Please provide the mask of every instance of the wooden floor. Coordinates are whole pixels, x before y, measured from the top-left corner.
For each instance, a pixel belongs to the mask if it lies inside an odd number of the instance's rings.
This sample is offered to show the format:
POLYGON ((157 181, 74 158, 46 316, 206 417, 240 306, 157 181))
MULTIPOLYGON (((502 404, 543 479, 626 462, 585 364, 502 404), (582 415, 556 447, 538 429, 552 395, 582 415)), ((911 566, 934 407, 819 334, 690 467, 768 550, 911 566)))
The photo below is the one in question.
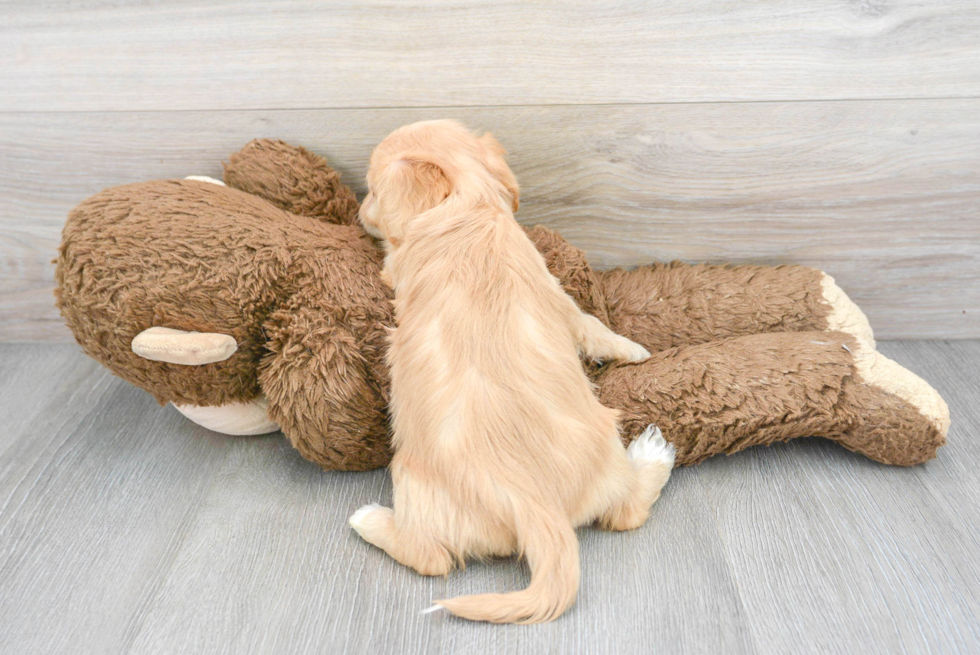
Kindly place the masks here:
POLYGON ((188 423, 171 408, 159 408, 147 394, 115 378, 71 345, 0 345, 0 651, 7 653, 470 653, 972 653, 980 652, 980 487, 977 473, 980 421, 980 341, 882 342, 881 350, 931 381, 950 403, 953 423, 948 444, 933 462, 909 470, 881 466, 818 439, 759 449, 676 471, 647 526, 627 535, 581 529, 583 573, 578 603, 555 623, 532 627, 475 625, 441 615, 419 615, 432 599, 480 591, 517 589, 528 582, 526 568, 508 560, 474 565, 443 580, 418 577, 355 537, 345 520, 362 503, 391 500, 388 474, 326 474, 299 457, 280 435, 245 438, 223 437, 188 423))

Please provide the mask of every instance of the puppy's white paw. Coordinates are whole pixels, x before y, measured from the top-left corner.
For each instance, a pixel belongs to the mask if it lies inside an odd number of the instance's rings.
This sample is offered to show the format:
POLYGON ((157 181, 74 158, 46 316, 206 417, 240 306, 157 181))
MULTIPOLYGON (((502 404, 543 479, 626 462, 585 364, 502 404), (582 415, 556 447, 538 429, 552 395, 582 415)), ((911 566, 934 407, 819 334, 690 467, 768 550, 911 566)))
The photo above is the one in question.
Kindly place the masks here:
POLYGON ((651 353, 644 348, 643 346, 623 337, 624 344, 624 351, 625 355, 622 360, 633 363, 644 361, 650 357, 651 353))
POLYGON ((361 506, 349 519, 349 525, 363 538, 368 525, 370 515, 376 511, 384 508, 376 503, 361 506))
POLYGON ((676 452, 675 447, 664 439, 660 430, 656 425, 650 424, 629 446, 627 450, 628 458, 636 464, 654 464, 665 467, 669 470, 673 468, 675 462, 676 452))

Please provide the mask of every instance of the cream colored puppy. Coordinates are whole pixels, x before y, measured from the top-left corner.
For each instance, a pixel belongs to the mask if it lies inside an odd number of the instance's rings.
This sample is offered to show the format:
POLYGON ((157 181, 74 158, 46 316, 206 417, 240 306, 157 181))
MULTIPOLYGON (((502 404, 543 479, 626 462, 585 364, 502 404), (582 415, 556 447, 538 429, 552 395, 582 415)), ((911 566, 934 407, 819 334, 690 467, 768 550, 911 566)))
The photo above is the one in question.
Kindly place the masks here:
POLYGON ((349 522, 363 538, 424 575, 444 575, 467 558, 525 554, 532 572, 529 588, 514 593, 477 595, 438 601, 436 605, 467 619, 497 622, 540 622, 555 619, 574 602, 579 582, 579 552, 574 527, 598 520, 605 529, 626 530, 641 526, 669 476, 675 453, 652 426, 625 451, 618 435, 616 411, 600 405, 582 368, 580 353, 597 360, 641 361, 649 356, 644 348, 610 331, 598 319, 582 313, 546 268, 545 262, 512 216, 518 205, 518 184, 503 158, 503 150, 491 135, 476 137, 455 121, 430 121, 407 126, 393 132, 373 152, 367 177, 370 190, 359 215, 366 229, 386 244, 385 273, 394 289, 397 326, 390 338, 394 510, 376 505, 361 507, 349 522))

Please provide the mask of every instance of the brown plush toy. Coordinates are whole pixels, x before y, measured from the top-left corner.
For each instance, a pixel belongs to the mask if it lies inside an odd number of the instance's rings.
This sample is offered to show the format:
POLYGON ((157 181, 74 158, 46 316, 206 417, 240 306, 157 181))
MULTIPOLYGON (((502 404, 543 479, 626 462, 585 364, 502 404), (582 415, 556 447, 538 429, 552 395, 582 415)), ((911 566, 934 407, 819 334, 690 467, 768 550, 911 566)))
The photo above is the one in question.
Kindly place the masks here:
MULTIPOLYGON (((279 141, 257 140, 230 158, 222 182, 205 178, 146 182, 108 189, 84 201, 68 215, 57 265, 57 304, 83 350, 113 371, 206 427, 230 434, 257 434, 281 429, 302 455, 326 469, 365 470, 385 465, 390 459, 387 416, 386 328, 393 325, 390 290, 379 279, 383 253, 356 222, 357 199, 322 158, 279 141)), ((712 455, 805 436, 820 436, 886 464, 913 465, 934 457, 949 428, 948 409, 939 395, 923 380, 876 352, 868 320, 826 274, 810 268, 671 264, 602 272, 591 270, 583 253, 546 228, 527 231, 555 275, 583 309, 656 354, 638 365, 589 365, 603 404, 622 410, 624 440, 630 440, 651 422, 676 446, 678 464, 692 464, 712 455)))

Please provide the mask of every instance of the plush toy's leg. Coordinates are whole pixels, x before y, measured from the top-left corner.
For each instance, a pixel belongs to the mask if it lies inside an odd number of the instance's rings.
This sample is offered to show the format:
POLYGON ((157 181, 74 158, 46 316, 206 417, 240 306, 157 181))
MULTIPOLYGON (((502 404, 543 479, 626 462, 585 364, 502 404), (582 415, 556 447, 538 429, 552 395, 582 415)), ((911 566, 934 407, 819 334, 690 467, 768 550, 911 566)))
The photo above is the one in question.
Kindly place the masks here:
POLYGON ((182 405, 174 404, 175 408, 188 419, 212 431, 230 435, 240 436, 268 434, 279 430, 279 425, 267 416, 268 401, 263 395, 251 401, 243 403, 233 403, 221 406, 207 407, 192 405, 182 405))
POLYGON ((677 450, 677 464, 690 465, 716 454, 736 452, 753 445, 766 444, 807 436, 819 436, 834 440, 849 449, 886 464, 913 465, 934 457, 937 449, 944 443, 949 424, 948 410, 942 399, 926 382, 873 350, 869 344, 842 332, 803 332, 746 336, 664 351, 639 364, 614 366, 598 377, 600 399, 605 405, 623 410, 624 438, 636 437, 650 423, 656 424, 677 450))
POLYGON ((642 267, 632 270, 613 270, 600 273, 600 283, 605 292, 610 328, 654 351, 677 346, 698 344, 730 337, 761 333, 839 330, 874 344, 873 334, 865 315, 834 282, 833 278, 818 270, 799 266, 740 266, 688 265, 675 262, 642 267))

